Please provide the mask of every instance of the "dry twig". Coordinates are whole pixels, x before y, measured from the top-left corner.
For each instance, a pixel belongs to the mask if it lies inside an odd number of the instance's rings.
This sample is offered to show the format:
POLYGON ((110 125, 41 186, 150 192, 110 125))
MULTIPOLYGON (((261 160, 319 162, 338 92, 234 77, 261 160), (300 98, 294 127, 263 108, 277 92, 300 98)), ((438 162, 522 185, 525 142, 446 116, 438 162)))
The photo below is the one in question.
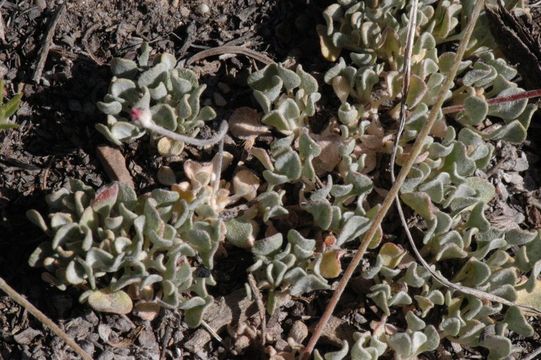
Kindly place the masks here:
POLYGON ((96 57, 93 53, 90 47, 88 40, 91 34, 101 26, 98 22, 87 29, 81 41, 88 55, 94 62, 100 66, 102 66, 103 62, 96 57))
POLYGON ((540 347, 536 349, 536 350, 529 354, 521 360, 533 360, 537 358, 537 356, 541 355, 541 347, 540 347))
POLYGON ((267 328, 266 319, 266 312, 261 293, 258 287, 254 276, 250 273, 248 276, 248 282, 253 294, 255 297, 258 308, 259 313, 261 320, 261 344, 264 348, 266 341, 266 326, 267 328))
POLYGON ((186 65, 189 65, 195 62, 203 59, 209 57, 222 55, 227 54, 241 54, 255 59, 267 65, 275 63, 275 61, 263 54, 254 50, 239 46, 223 45, 225 46, 221 46, 201 51, 192 56, 186 61, 186 65))
POLYGON ((48 30, 46 35, 43 40, 41 48, 39 53, 38 62, 36 65, 33 76, 33 81, 37 83, 41 78, 41 77, 52 42, 55 31, 58 24, 61 18, 63 17, 66 10, 66 4, 62 4, 50 22, 48 30))
POLYGON ((11 298, 29 312, 45 326, 49 328, 53 333, 59 337, 81 357, 85 360, 92 360, 92 357, 86 352, 70 337, 57 325, 43 313, 33 305, 15 290, 8 285, 2 277, 0 277, 0 289, 6 293, 11 298))
POLYGON ((4 44, 6 43, 5 34, 5 24, 2 15, 2 10, 0 6, 0 42, 4 44))

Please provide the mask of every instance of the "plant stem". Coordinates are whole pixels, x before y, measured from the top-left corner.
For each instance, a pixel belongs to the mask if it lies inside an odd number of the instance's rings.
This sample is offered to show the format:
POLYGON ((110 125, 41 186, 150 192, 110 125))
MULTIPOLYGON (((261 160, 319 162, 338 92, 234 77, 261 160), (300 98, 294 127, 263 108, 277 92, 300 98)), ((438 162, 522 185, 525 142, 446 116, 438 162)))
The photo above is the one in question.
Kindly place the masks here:
POLYGON ((156 124, 152 120, 152 122, 148 124, 140 122, 143 127, 148 130, 169 138, 173 140, 200 147, 204 146, 213 145, 221 141, 224 137, 228 129, 227 121, 223 121, 220 126, 218 133, 213 137, 208 139, 198 139, 176 133, 172 131, 166 129, 156 124))
POLYGON ((0 277, 0 289, 6 293, 12 299, 23 307, 44 325, 53 331, 53 333, 59 337, 80 356, 83 360, 92 360, 92 357, 85 351, 70 337, 57 325, 49 318, 21 295, 14 289, 8 285, 2 277, 0 277))
MULTIPOLYGON (((486 100, 489 105, 493 105, 511 102, 539 97, 541 97, 541 89, 536 89, 534 90, 526 91, 519 93, 507 96, 503 96, 490 99, 486 100)), ((453 105, 446 107, 442 108, 442 113, 446 114, 459 112, 464 110, 464 105, 453 105)))
POLYGON ((447 93, 452 86, 476 23, 485 2, 481 0, 477 2, 472 12, 470 20, 466 28, 455 57, 454 63, 444 83, 441 88, 436 101, 432 108, 427 121, 422 128, 412 149, 409 157, 398 175, 397 180, 393 185, 387 194, 380 208, 372 222, 370 227, 363 237, 357 252, 349 265, 346 269, 343 276, 339 282, 307 345, 301 354, 301 358, 306 360, 308 359, 321 335, 323 329, 329 320, 339 300, 356 268, 364 255, 369 245, 376 233, 399 191, 409 172, 422 150, 425 141, 437 119, 447 93))

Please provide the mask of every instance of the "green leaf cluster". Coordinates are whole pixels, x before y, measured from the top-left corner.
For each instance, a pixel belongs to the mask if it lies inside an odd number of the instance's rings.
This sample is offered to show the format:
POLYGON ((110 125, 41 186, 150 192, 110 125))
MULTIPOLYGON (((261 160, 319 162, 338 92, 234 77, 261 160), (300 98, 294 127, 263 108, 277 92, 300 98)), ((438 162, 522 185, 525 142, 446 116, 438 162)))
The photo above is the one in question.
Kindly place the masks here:
POLYGON ((9 121, 9 118, 16 113, 20 106, 22 94, 17 94, 9 100, 5 101, 4 96, 5 89, 3 80, 0 80, 0 131, 15 128, 19 125, 9 121))
MULTIPOLYGON (((177 64, 177 60, 172 54, 164 53, 155 57, 154 61, 149 61, 151 49, 146 43, 142 48, 141 52, 136 61, 122 58, 113 58, 111 68, 113 75, 108 92, 103 101, 96 103, 99 110, 108 116, 105 124, 96 124, 96 129, 110 141, 115 144, 129 143, 145 135, 145 130, 140 128, 129 119, 131 108, 138 107, 144 109, 150 109, 153 121, 158 125, 168 130, 194 137, 204 122, 214 119, 216 115, 215 111, 209 106, 201 106, 200 98, 207 85, 200 85, 196 75, 192 70, 183 68, 177 64)), ((166 138, 159 136, 153 135, 160 155, 178 155, 182 152, 183 144, 175 143, 166 138)))

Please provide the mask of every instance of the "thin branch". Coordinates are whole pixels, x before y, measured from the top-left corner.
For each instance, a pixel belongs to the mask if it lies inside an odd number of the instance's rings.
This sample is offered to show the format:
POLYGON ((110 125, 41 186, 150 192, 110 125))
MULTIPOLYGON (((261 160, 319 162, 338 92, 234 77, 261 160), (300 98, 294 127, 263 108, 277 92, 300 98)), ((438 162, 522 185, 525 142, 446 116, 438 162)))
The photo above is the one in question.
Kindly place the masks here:
POLYGON ((228 124, 225 120, 221 123, 217 134, 211 138, 207 139, 198 139, 184 135, 179 134, 164 128, 156 124, 152 119, 152 115, 149 109, 144 109, 136 107, 131 110, 131 117, 134 122, 147 130, 169 138, 176 141, 200 147, 213 145, 223 140, 228 129, 228 124))
MULTIPOLYGON (((489 105, 493 105, 505 103, 534 98, 541 97, 541 89, 536 89, 534 90, 526 91, 519 93, 507 96, 503 96, 490 99, 486 100, 489 105)), ((454 113, 464 111, 464 105, 453 105, 446 107, 442 108, 442 113, 445 114, 454 113)))
MULTIPOLYGON (((533 307, 516 304, 504 298, 479 290, 451 282, 440 273, 433 269, 424 258, 417 247, 414 240, 407 223, 398 193, 395 198, 396 207, 403 227, 411 247, 417 259, 430 274, 434 280, 446 287, 457 291, 461 293, 474 296, 483 300, 500 303, 509 306, 517 306, 527 311, 541 314, 541 311, 533 307)), ((392 182, 396 181, 394 169, 400 141, 405 125, 407 108, 406 100, 409 87, 409 80, 411 72, 411 62, 409 61, 411 56, 411 51, 406 51, 406 60, 404 63, 404 72, 405 74, 402 91, 402 100, 400 112, 399 128, 393 148, 390 164, 390 173, 392 182)), ((408 46, 412 46, 414 40, 409 38, 410 32, 408 32, 408 46)), ((516 97, 516 94, 511 96, 498 98, 493 100, 499 99, 516 97)), ((417 7, 417 0, 413 0, 413 6, 417 7)), ((415 17, 414 17, 410 24, 415 24, 415 17)), ((515 99, 507 101, 514 101, 515 99)))
MULTIPOLYGON (((213 189, 214 195, 216 197, 219 190, 221 175, 224 156, 224 147, 225 137, 224 135, 219 143, 218 154, 218 156, 216 162, 213 167, 213 169, 215 173, 215 177, 213 185, 213 189)), ((227 132, 227 127, 226 130, 227 132)))
POLYGON ((33 81, 37 83, 41 78, 42 73, 47 59, 47 57, 53 41, 53 37, 57 26, 61 18, 63 18, 66 10, 66 4, 62 4, 58 9, 54 16, 49 23, 49 27, 46 35, 43 40, 41 48, 39 54, 37 63, 32 77, 33 81))
POLYGON ((266 330, 267 326, 266 321, 266 312, 261 293, 258 287, 254 276, 250 273, 248 276, 248 282, 256 301, 258 308, 259 313, 261 320, 261 345, 265 347, 266 341, 266 330))
POLYGON ((50 329, 53 333, 59 337, 80 356, 83 360, 92 360, 92 357, 85 351, 70 337, 57 325, 43 313, 33 305, 15 290, 6 283, 4 279, 0 276, 0 289, 6 293, 7 295, 24 308, 44 325, 50 329))
POLYGON ((202 320, 201 319, 201 324, 208 332, 211 336, 219 342, 223 344, 223 340, 216 331, 216 330, 211 327, 206 321, 202 320))
POLYGON ((436 101, 432 108, 427 120, 420 132, 408 158, 398 175, 397 180, 391 188, 384 199, 381 207, 374 218, 370 227, 363 237, 361 243, 355 256, 345 271, 343 276, 337 286, 330 301, 320 319, 306 347, 302 353, 302 358, 307 360, 314 348, 320 336, 325 325, 329 320, 338 302, 350 279, 385 217, 414 163, 421 152, 425 141, 437 119, 447 93, 451 87, 458 71, 459 66, 465 52, 474 28, 485 1, 478 1, 474 8, 456 54, 454 63, 444 83, 441 87, 436 101))
POLYGON ((536 349, 536 350, 529 354, 521 360, 533 360, 537 358, 537 356, 541 355, 541 347, 540 347, 536 349))
POLYGON ((172 131, 166 129, 153 123, 145 128, 150 131, 167 137, 173 140, 200 147, 213 145, 223 140, 226 133, 228 129, 228 123, 224 120, 220 125, 218 132, 211 138, 207 139, 198 139, 176 133, 172 131))
POLYGON ((208 57, 221 55, 228 54, 241 54, 255 59, 267 65, 274 64, 275 62, 274 60, 263 54, 254 50, 240 46, 223 45, 214 48, 203 50, 190 57, 186 62, 186 65, 190 65, 195 62, 203 59, 208 57))

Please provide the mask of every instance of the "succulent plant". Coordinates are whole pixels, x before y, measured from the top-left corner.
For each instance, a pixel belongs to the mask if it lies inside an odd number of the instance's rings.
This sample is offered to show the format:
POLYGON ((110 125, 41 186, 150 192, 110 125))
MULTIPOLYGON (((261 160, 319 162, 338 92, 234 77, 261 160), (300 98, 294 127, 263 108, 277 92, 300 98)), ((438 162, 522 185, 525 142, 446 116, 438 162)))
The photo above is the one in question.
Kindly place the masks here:
MULTIPOLYGON (((113 76, 108 93, 105 97, 103 102, 98 102, 97 106, 107 117, 106 124, 97 124, 96 129, 105 136, 108 140, 117 145, 131 142, 145 135, 145 130, 130 121, 130 113, 133 108, 140 108, 144 110, 150 110, 153 122, 161 127, 179 134, 190 136, 195 136, 204 122, 215 118, 216 114, 210 106, 200 106, 200 98, 207 85, 199 85, 196 74, 192 71, 178 66, 176 58, 172 54, 164 53, 156 57, 152 63, 149 58, 151 49, 148 45, 144 45, 137 61, 121 58, 114 58, 111 64, 113 76)), ((152 135, 153 139, 156 143, 159 153, 163 155, 179 155, 182 151, 184 144, 160 135, 152 135)))
POLYGON ((17 127, 18 125, 14 123, 8 121, 10 117, 16 113, 19 108, 22 94, 17 94, 12 98, 4 103, 5 89, 3 80, 0 80, 0 131, 17 127))
POLYGON ((320 273, 321 254, 318 259, 314 252, 316 240, 304 238, 297 230, 289 230, 287 237, 287 245, 283 248, 284 240, 282 234, 278 233, 255 242, 252 251, 257 261, 247 270, 253 273, 258 282, 258 286, 263 289, 270 289, 267 301, 267 311, 272 314, 279 303, 279 291, 286 291, 295 297, 311 291, 330 288, 327 282, 320 273))
MULTIPOLYGON (((186 324, 197 327, 201 320, 205 309, 213 300, 205 287, 216 284, 211 272, 214 266, 214 256, 218 248, 226 239, 235 245, 247 247, 257 234, 257 224, 241 218, 230 219, 222 214, 226 207, 241 200, 255 200, 260 180, 247 168, 238 168, 230 183, 224 181, 216 182, 218 168, 225 169, 231 159, 230 155, 218 153, 211 162, 205 163, 188 160, 184 162, 185 181, 174 183, 169 190, 157 189, 139 196, 125 184, 115 182, 96 191, 77 180, 70 180, 66 187, 46 197, 50 212, 48 222, 35 210, 27 211, 28 218, 48 235, 49 239, 39 245, 28 260, 32 267, 44 267, 47 271, 43 277, 63 291, 72 285, 81 289, 80 302, 87 301, 97 311, 124 313, 156 305, 184 310, 186 324)), ((261 196, 261 203, 272 207, 274 201, 261 196)))
MULTIPOLYGON (((500 229, 491 224, 486 217, 487 205, 496 195, 494 187, 483 175, 492 158, 494 147, 488 140, 502 140, 518 144, 524 141, 531 118, 537 107, 524 100, 490 105, 488 99, 516 94, 522 91, 514 81, 518 72, 494 53, 495 42, 480 22, 452 90, 447 94, 448 110, 459 104, 458 111, 443 111, 401 190, 400 198, 421 221, 417 227, 422 235, 418 239, 420 252, 434 270, 447 269, 446 275, 455 283, 481 290, 513 302, 536 288, 540 268, 536 251, 539 233, 516 228, 500 229), (452 117, 459 126, 450 126, 446 117, 452 117)), ((334 3, 323 12, 326 23, 318 29, 324 58, 337 63, 324 75, 325 82, 332 86, 341 103, 337 116, 343 141, 339 170, 343 176, 348 169, 368 173, 377 167, 377 159, 391 152, 396 130, 382 126, 381 118, 398 120, 401 96, 403 56, 410 4, 403 1, 369 2, 354 0, 334 3), (350 62, 339 55, 347 49, 350 62)), ((342 359, 349 355, 353 359, 376 359, 391 350, 397 359, 412 359, 422 352, 436 349, 442 337, 469 346, 480 346, 488 349, 490 359, 503 359, 512 352, 508 331, 531 337, 533 330, 518 307, 487 301, 444 287, 416 262, 411 251, 395 242, 378 243, 373 248, 377 250, 374 263, 362 276, 371 284, 366 299, 376 305, 390 323, 397 317, 404 318, 400 325, 363 337, 362 346, 375 337, 385 345, 382 352, 351 350, 346 342, 340 351, 325 355, 325 359, 342 359)), ((436 2, 420 2, 417 15, 419 32, 413 48, 411 82, 406 103, 409 112, 398 150, 397 164, 401 165, 408 156, 411 144, 427 119, 430 106, 435 103, 435 93, 430 90, 442 84, 454 59, 454 52, 442 52, 442 44, 459 38, 473 2, 444 1, 436 2)))
POLYGON ((288 69, 283 64, 272 64, 259 71, 253 73, 249 76, 247 81, 249 86, 254 90, 253 94, 265 114, 261 120, 263 124, 273 127, 280 132, 286 135, 296 132, 305 127, 305 120, 315 114, 316 108, 316 104, 322 96, 318 91, 318 83, 312 76, 304 71, 301 65, 296 66, 296 71, 288 69))
MULTIPOLYGON (((249 268, 258 282, 258 286, 269 293, 267 308, 270 313, 274 311, 285 294, 296 296, 312 291, 329 287, 328 280, 338 277, 342 270, 341 258, 344 253, 343 245, 359 238, 367 229, 377 208, 367 210, 366 197, 372 190, 372 181, 360 172, 364 167, 363 159, 354 154, 355 142, 345 136, 339 137, 339 126, 335 121, 321 134, 312 133, 307 120, 316 113, 316 103, 320 97, 316 80, 299 66, 293 71, 280 64, 268 66, 249 77, 248 82, 253 89, 255 98, 263 110, 262 123, 278 131, 279 135, 271 142, 269 152, 262 148, 252 147, 248 151, 261 162, 265 169, 261 174, 268 188, 256 198, 258 213, 250 219, 262 218, 264 223, 272 226, 273 221, 291 213, 282 203, 287 185, 300 184, 301 188, 298 203, 300 209, 294 211, 311 217, 310 225, 318 238, 325 237, 325 245, 316 247, 316 240, 304 238, 297 230, 291 230, 284 234, 278 232, 251 243, 250 247, 255 257, 255 264, 249 268), (340 170, 335 184, 332 175, 336 169, 340 170), (324 184, 319 177, 327 173, 327 180, 324 184)), ((374 240, 372 247, 376 247, 381 238, 381 231, 374 240)), ((258 126, 250 123, 253 128, 258 126)))
POLYGON ((132 310, 132 299, 137 301, 135 308, 140 304, 155 303, 184 310, 185 320, 190 326, 197 326, 201 320, 203 310, 213 301, 205 287, 216 283, 209 271, 213 266, 213 255, 224 236, 224 225, 219 221, 205 221, 193 215, 200 202, 184 201, 182 192, 158 189, 138 197, 131 188, 121 183, 115 182, 96 191, 79 181, 71 180, 67 186, 48 196, 47 201, 51 212, 47 221, 35 210, 28 211, 27 215, 31 221, 40 227, 50 238, 39 245, 28 260, 32 267, 44 267, 47 271, 43 277, 61 290, 74 285, 82 290, 80 301, 88 301, 95 310, 125 313, 132 310))
MULTIPOLYGON (((361 1, 335 3, 328 7, 324 14, 328 26, 320 28, 321 37, 337 49, 350 49, 351 65, 342 58, 326 73, 324 78, 327 83, 332 85, 342 104, 337 115, 340 121, 349 126, 356 126, 359 120, 368 119, 373 113, 386 112, 393 118, 397 118, 402 79, 401 73, 403 45, 408 18, 391 15, 407 7, 404 2, 390 2, 372 7, 361 1), (377 99, 372 95, 379 89, 377 99), (388 7, 393 12, 385 12, 388 7)), ((455 116, 460 123, 482 134, 485 139, 501 139, 516 143, 522 142, 525 138, 527 129, 536 106, 527 104, 527 100, 489 106, 486 99, 515 94, 522 91, 513 81, 518 72, 501 58, 495 58, 493 51, 477 43, 475 48, 477 59, 464 61, 457 85, 449 95, 451 102, 463 104, 466 110, 455 116)), ((439 52, 437 45, 458 32, 463 7, 468 8, 467 4, 455 1, 443 1, 436 5, 422 4, 417 15, 421 33, 416 40, 413 50, 412 77, 407 102, 408 108, 415 114, 410 121, 415 121, 419 130, 428 109, 435 101, 435 94, 427 89, 437 88, 443 81, 454 58, 454 52, 439 52)), ((404 134, 406 140, 415 138, 416 132, 412 131, 404 134)), ((441 121, 439 128, 446 127, 441 121)))
MULTIPOLYGON (((205 286, 215 284, 211 271, 220 245, 242 247, 253 254, 254 264, 247 269, 267 296, 267 311, 273 314, 284 298, 331 288, 333 280, 342 273, 341 257, 366 232, 378 210, 379 176, 375 173, 394 148, 401 103, 402 71, 410 3, 402 0, 371 1, 341 0, 324 10, 326 24, 318 28, 323 56, 334 63, 322 80, 333 88, 340 105, 324 130, 316 133, 308 120, 316 114, 320 94, 318 82, 299 65, 293 70, 282 64, 271 64, 247 77, 263 115, 250 108, 237 109, 230 123, 231 135, 245 142, 247 164, 241 161, 226 180, 220 176, 233 157, 221 148, 211 162, 184 161, 184 180, 169 179, 171 190, 159 189, 139 196, 124 184, 114 183, 96 191, 76 180, 46 198, 51 211, 47 222, 37 211, 28 211, 28 217, 50 237, 33 252, 29 264, 46 268, 44 278, 62 290, 72 285, 82 290, 81 301, 87 301, 95 310, 127 313, 137 306, 148 303, 183 309, 188 325, 197 326, 212 299, 205 286), (257 146, 258 136, 269 133, 273 136, 268 150, 257 146), (247 166, 254 158, 263 166, 259 172, 247 166)), ((531 337, 533 329, 518 306, 534 291, 541 291, 541 232, 531 232, 519 227, 499 228, 487 220, 487 205, 498 195, 484 172, 492 161, 495 140, 522 143, 536 107, 524 100, 494 104, 489 99, 520 93, 516 70, 496 55, 495 43, 481 21, 471 42, 438 120, 400 191, 400 199, 416 222, 415 242, 430 267, 421 266, 412 250, 395 235, 384 236, 380 227, 368 247, 372 252, 370 266, 361 273, 367 290, 361 298, 380 319, 362 333, 353 334, 353 343, 343 342, 340 350, 323 355, 315 353, 315 359, 377 359, 393 353, 396 359, 416 359, 421 353, 437 349, 442 338, 468 346, 485 347, 489 359, 503 359, 513 351, 509 332, 531 337), (488 301, 445 286, 433 274, 434 270, 459 285, 484 291, 509 302, 488 301)), ((137 61, 114 59, 111 65, 114 77, 104 102, 97 105, 108 116, 107 125, 97 124, 97 129, 116 145, 136 140, 150 130, 161 155, 180 154, 183 143, 152 131, 152 125, 193 138, 203 122, 216 117, 212 108, 199 106, 203 88, 191 70, 179 68, 175 57, 166 53, 149 63, 150 48, 145 45, 137 61)), ((405 102, 408 113, 395 164, 401 167, 411 155, 411 142, 418 136, 436 99, 432 89, 442 85, 456 56, 447 43, 460 38, 474 1, 421 1, 418 13, 418 35, 413 47, 411 84, 405 102)), ((224 124, 217 139, 222 142, 228 124, 224 124)))

